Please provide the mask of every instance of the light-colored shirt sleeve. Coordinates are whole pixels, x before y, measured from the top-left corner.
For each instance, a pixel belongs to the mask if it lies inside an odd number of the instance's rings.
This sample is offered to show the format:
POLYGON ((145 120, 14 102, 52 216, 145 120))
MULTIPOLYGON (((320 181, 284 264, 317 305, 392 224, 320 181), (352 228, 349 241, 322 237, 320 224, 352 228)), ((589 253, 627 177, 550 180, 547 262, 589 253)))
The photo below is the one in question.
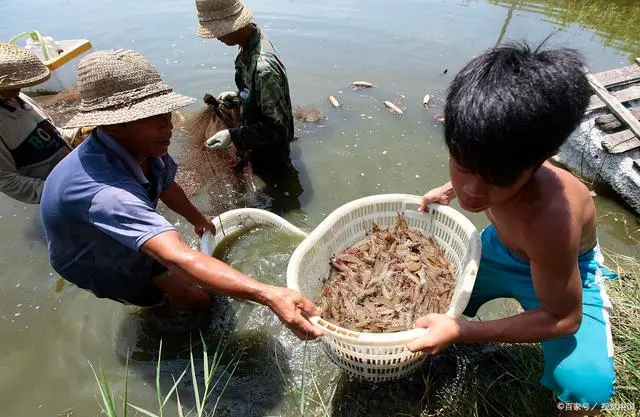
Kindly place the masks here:
POLYGON ((0 191, 10 197, 25 203, 34 204, 39 204, 44 185, 44 180, 26 176, 20 174, 17 169, 14 161, 9 150, 6 146, 4 140, 0 136, 0 191))

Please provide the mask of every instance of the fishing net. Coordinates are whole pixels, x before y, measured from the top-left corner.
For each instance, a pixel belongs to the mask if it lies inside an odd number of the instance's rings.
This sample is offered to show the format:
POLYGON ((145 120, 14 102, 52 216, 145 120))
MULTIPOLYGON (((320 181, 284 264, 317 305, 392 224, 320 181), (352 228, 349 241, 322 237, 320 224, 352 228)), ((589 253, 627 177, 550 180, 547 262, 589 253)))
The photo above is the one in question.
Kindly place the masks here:
POLYGON ((56 94, 48 95, 43 95, 32 97, 51 118, 56 126, 64 126, 72 117, 78 113, 81 99, 79 91, 75 88, 68 88, 56 94))
POLYGON ((246 170, 238 171, 234 168, 239 161, 233 147, 226 150, 214 151, 209 151, 203 148, 204 141, 219 131, 240 125, 239 114, 237 103, 233 101, 223 102, 219 101, 208 94, 205 98, 207 105, 201 109, 184 117, 175 124, 181 133, 173 135, 182 145, 183 152, 176 179, 192 202, 203 211, 207 212, 220 213, 233 208, 246 205, 247 194, 251 187, 250 175, 246 170))

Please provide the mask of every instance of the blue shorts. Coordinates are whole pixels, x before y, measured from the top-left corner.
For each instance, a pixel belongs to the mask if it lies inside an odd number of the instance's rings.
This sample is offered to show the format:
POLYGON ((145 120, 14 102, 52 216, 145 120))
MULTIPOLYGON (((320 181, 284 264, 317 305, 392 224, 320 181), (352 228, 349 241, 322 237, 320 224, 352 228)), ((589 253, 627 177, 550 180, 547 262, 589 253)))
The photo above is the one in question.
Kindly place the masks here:
MULTIPOLYGON (((579 257, 579 265, 583 288, 582 302, 583 314, 581 325, 578 331, 572 335, 541 342, 545 364, 541 383, 555 392, 559 401, 595 405, 608 403, 614 392, 615 373, 613 359, 613 344, 609 316, 612 306, 605 289, 605 280, 617 276, 602 265, 603 257, 598 247, 579 257)), ((486 228, 482 233, 482 257, 475 285, 468 306, 463 315, 470 317, 475 316, 479 307, 487 301, 498 298, 512 298, 518 301, 525 311, 540 308, 540 302, 534 290, 529 263, 511 252, 500 241, 493 225, 486 228)))

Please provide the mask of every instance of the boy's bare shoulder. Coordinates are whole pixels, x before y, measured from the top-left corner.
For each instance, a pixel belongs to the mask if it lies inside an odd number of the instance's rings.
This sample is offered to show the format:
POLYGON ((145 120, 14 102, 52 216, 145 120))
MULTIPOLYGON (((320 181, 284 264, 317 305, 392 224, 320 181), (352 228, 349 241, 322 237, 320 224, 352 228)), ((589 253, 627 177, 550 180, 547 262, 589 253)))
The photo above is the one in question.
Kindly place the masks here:
POLYGON ((563 194, 570 202, 576 198, 582 198, 591 197, 588 188, 575 176, 571 172, 553 165, 546 161, 535 174, 535 179, 538 190, 542 195, 549 194, 563 194))
POLYGON ((523 223, 522 243, 527 253, 534 257, 536 253, 555 253, 559 255, 563 253, 580 251, 586 234, 595 226, 595 207, 589 191, 583 183, 570 173, 546 163, 537 174, 531 198, 531 205, 528 210, 523 210, 527 217, 523 223))
POLYGON ((572 218, 580 215, 595 205, 588 189, 582 182, 569 172, 549 164, 545 163, 533 177, 527 202, 534 210, 527 210, 534 220, 545 222, 557 217, 564 218, 572 218))

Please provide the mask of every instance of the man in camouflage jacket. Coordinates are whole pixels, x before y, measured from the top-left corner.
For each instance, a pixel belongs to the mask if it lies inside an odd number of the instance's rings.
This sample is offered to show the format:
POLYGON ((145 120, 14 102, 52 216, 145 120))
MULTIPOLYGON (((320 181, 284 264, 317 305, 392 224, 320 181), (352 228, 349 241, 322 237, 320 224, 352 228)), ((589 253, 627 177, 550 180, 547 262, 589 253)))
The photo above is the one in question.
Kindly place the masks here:
MULTIPOLYGON (((289 143, 293 140, 294 134, 292 109, 286 69, 271 42, 256 25, 250 22, 251 12, 237 1, 226 2, 201 0, 196 2, 200 12, 202 7, 220 5, 223 11, 238 4, 239 10, 234 17, 234 25, 224 25, 225 19, 209 20, 201 21, 200 35, 207 37, 215 37, 228 46, 241 46, 235 61, 235 80, 238 92, 224 92, 217 98, 229 100, 230 96, 239 95, 242 126, 222 131, 207 140, 206 145, 209 149, 225 149, 232 143, 253 162, 262 165, 264 160, 276 156, 279 163, 283 156, 288 157, 289 143), (232 29, 241 25, 236 31, 232 29)), ((220 10, 206 10, 210 13, 220 10)))
POLYGON ((260 150, 266 153, 270 153, 274 150, 285 152, 294 136, 293 120, 286 69, 277 54, 272 44, 257 26, 251 25, 254 29, 253 34, 246 45, 239 52, 235 62, 236 73, 235 79, 239 92, 241 107, 242 127, 230 129, 231 141, 240 149, 245 149, 250 152, 260 150))
MULTIPOLYGON (((281 188, 278 192, 290 198, 296 198, 302 191, 295 168, 291 165, 290 154, 290 143, 294 138, 293 116, 286 69, 271 42, 255 23, 250 22, 253 15, 239 0, 196 0, 199 22, 198 34, 205 38, 216 38, 228 46, 240 46, 235 62, 235 82, 239 92, 223 92, 218 96, 218 100, 228 102, 237 97, 241 108, 241 126, 220 131, 206 140, 205 145, 208 149, 216 150, 225 149, 234 144, 241 159, 237 168, 243 168, 247 162, 251 163, 253 172, 265 182, 268 188, 281 188)), ((300 203, 294 203, 292 208, 298 208, 300 203)))

